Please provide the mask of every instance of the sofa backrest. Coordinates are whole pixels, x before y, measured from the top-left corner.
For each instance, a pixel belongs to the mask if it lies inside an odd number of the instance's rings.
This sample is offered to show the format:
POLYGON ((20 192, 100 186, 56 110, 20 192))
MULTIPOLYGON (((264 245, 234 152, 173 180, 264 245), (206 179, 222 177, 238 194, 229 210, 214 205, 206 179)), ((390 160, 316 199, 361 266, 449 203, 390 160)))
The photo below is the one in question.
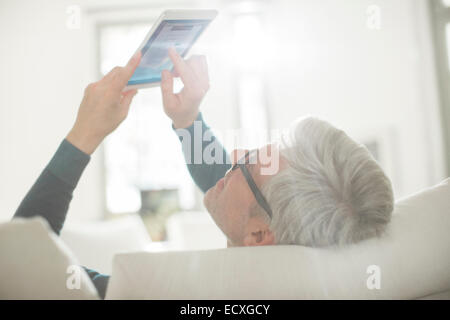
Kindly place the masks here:
POLYGON ((147 247, 151 240, 139 215, 135 214, 106 221, 77 224, 68 224, 64 226, 60 236, 63 241, 71 250, 75 255, 80 263, 98 272, 105 274, 111 274, 113 257, 117 253, 143 250, 147 247))
POLYGON ((30 219, 16 219, 7 223, 0 224, 0 299, 98 299, 97 292, 85 271, 79 267, 76 259, 65 245, 50 229, 46 221, 41 218, 34 218, 30 219))
POLYGON ((236 248, 196 251, 150 253, 146 252, 119 254, 114 258, 113 273, 107 291, 106 299, 414 299, 445 291, 450 289, 450 178, 437 185, 396 202, 394 213, 386 233, 383 237, 364 241, 357 244, 339 248, 318 249, 299 246, 281 246, 236 248))

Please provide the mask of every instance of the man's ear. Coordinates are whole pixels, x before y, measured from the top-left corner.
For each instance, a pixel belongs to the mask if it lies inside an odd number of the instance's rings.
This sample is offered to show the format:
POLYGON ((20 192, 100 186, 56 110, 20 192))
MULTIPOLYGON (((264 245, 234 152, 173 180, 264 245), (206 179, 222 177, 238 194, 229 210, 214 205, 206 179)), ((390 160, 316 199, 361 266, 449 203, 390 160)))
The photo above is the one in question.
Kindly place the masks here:
POLYGON ((244 239, 244 246, 255 246, 274 245, 275 243, 275 238, 273 232, 272 232, 267 228, 259 230, 251 231, 250 231, 244 239))

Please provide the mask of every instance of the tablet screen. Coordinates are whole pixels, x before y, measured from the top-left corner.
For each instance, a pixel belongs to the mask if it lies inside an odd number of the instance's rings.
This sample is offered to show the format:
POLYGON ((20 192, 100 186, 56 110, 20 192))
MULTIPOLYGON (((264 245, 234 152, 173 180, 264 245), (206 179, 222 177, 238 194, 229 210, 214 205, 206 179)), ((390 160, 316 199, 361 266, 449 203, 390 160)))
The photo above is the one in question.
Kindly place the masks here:
POLYGON ((168 49, 173 46, 183 58, 195 41, 211 20, 163 20, 147 42, 141 50, 142 56, 141 61, 130 80, 128 81, 128 85, 133 85, 146 83, 159 82, 161 79, 161 73, 163 69, 171 70, 173 65, 168 56, 168 49))

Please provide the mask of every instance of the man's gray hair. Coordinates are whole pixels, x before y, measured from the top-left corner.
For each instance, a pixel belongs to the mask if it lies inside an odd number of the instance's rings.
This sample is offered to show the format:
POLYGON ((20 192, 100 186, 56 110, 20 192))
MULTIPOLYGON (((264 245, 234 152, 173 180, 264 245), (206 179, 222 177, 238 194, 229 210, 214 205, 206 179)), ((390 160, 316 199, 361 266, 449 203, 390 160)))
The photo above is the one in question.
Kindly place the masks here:
POLYGON ((327 122, 313 117, 306 117, 296 121, 279 142, 279 152, 287 161, 289 165, 268 181, 263 187, 262 191, 272 208, 273 216, 270 227, 275 234, 276 244, 293 244, 318 247, 316 246, 342 245, 352 243, 382 234, 391 217, 393 209, 393 193, 390 181, 364 145, 355 142, 345 132, 334 127, 327 122))

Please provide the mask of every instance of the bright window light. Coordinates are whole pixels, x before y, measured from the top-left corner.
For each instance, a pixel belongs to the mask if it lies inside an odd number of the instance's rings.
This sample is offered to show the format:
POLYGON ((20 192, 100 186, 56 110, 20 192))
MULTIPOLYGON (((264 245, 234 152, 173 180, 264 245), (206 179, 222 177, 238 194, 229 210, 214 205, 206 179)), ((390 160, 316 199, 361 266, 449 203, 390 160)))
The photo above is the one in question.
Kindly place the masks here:
MULTIPOLYGON (((446 26, 445 30, 446 36, 446 40, 447 56, 448 64, 447 66, 450 70, 450 23, 447 23, 446 26)), ((449 1, 450 3, 450 0, 449 1)))
MULTIPOLYGON (((106 202, 108 211, 112 213, 138 212, 141 207, 141 190, 149 190, 178 189, 179 206, 183 209, 190 209, 195 205, 194 186, 187 170, 179 141, 171 126, 171 120, 163 113, 160 88, 154 88, 140 91, 133 101, 127 118, 116 131, 109 136, 105 141, 106 202)), ((150 28, 150 25, 113 25, 100 28, 100 59, 101 71, 104 75, 117 65, 124 65, 134 52, 150 28)))
POLYGON ((264 36, 262 29, 262 24, 260 20, 257 16, 250 14, 246 14, 236 17, 234 24, 234 37, 232 47, 233 56, 240 69, 255 69, 261 67, 264 61, 264 56, 268 47, 265 45, 264 36))

